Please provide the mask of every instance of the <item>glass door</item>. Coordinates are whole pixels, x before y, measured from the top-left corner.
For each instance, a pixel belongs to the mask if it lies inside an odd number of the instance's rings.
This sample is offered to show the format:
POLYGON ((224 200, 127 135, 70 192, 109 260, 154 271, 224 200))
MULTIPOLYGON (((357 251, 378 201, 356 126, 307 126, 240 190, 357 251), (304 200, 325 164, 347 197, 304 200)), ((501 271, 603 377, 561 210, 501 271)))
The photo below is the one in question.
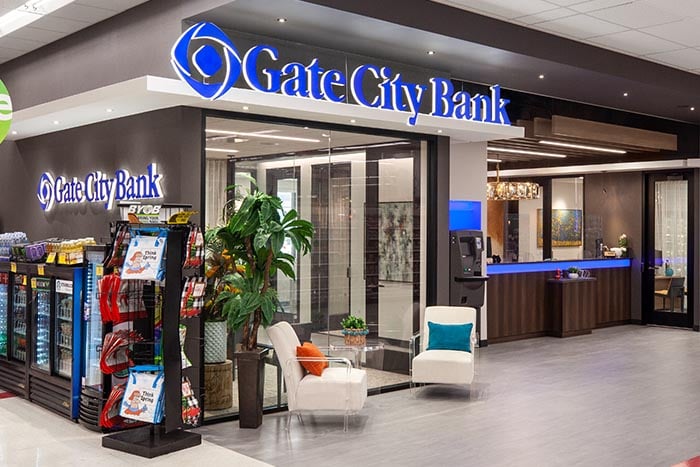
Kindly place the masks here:
POLYGON ((32 278, 32 312, 34 328, 33 339, 32 366, 37 369, 50 373, 50 337, 51 293, 51 280, 46 278, 32 278))
POLYGON ((23 274, 15 274, 12 291, 13 295, 12 320, 12 358, 22 362, 26 362, 27 346, 27 276, 23 274))
MULTIPOLYGON (((283 212, 286 213, 292 210, 299 210, 298 206, 300 175, 298 167, 286 167, 284 168, 275 168, 267 170, 267 192, 278 197, 282 200, 283 212)), ((273 284, 276 288, 279 301, 279 312, 287 314, 293 317, 295 322, 298 321, 299 311, 299 292, 296 281, 278 272, 273 279, 273 284)), ((282 249, 284 253, 294 256, 298 260, 298 254, 291 241, 286 239, 282 249)), ((298 274, 298 261, 297 263, 297 276, 298 274)))
POLYGON ((9 275, 8 273, 0 273, 0 356, 7 357, 7 340, 8 308, 9 275))
POLYGON ((693 282, 692 256, 688 253, 693 251, 692 236, 690 230, 689 213, 693 212, 691 190, 691 173, 665 175, 653 174, 647 176, 646 186, 647 192, 645 238, 644 313, 645 323, 685 327, 693 327, 693 314, 690 286, 693 282))
POLYGON ((73 281, 57 280, 56 285, 55 297, 56 309, 55 325, 56 339, 54 353, 54 368, 58 375, 70 379, 72 372, 73 342, 73 281))

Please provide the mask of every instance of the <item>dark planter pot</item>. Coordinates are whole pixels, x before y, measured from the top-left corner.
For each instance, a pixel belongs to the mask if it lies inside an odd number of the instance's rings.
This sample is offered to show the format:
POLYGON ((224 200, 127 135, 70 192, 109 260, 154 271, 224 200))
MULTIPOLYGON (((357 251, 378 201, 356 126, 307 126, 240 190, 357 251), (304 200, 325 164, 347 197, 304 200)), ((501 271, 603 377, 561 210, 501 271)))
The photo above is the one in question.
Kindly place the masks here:
POLYGON ((269 349, 262 349, 255 351, 238 351, 233 354, 237 361, 238 377, 239 419, 239 426, 242 428, 258 428, 262 423, 264 392, 264 359, 267 355, 269 349))

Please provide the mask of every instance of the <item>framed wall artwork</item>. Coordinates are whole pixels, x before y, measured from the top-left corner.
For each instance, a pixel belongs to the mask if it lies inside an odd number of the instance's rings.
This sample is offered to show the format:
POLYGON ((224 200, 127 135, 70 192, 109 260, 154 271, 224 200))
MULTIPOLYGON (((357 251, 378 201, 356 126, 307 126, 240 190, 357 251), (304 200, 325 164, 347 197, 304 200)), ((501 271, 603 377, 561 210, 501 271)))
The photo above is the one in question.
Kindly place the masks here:
MULTIPOLYGON (((576 209, 552 209, 552 247, 578 247, 582 245, 582 231, 583 217, 582 210, 576 209)), ((543 213, 542 209, 537 209, 537 247, 543 248, 543 213)))
POLYGON ((413 202, 384 202, 379 204, 379 281, 413 282, 413 202))

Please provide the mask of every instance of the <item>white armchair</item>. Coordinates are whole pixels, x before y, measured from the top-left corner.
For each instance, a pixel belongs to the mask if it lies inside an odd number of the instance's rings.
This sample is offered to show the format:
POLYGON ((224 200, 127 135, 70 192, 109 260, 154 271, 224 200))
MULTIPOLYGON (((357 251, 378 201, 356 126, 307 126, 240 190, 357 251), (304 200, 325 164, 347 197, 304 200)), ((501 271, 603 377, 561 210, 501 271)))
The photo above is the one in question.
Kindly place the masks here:
POLYGON ((299 339, 290 324, 286 322, 280 322, 266 329, 282 367, 287 390, 289 414, 286 427, 289 428, 292 414, 296 414, 300 417, 302 411, 344 411, 344 431, 347 431, 349 415, 357 412, 362 408, 367 397, 367 376, 365 371, 353 368, 349 360, 345 358, 327 357, 330 366, 325 369, 320 376, 305 373, 300 361, 318 361, 314 357, 296 357, 296 347, 300 345, 299 339), (333 363, 342 365, 334 368, 333 363))
POLYGON ((416 383, 432 383, 469 385, 474 379, 474 354, 476 346, 476 309, 469 307, 432 306, 425 309, 425 313, 422 334, 415 334, 411 347, 411 388, 416 383), (470 352, 454 350, 428 350, 429 338, 429 329, 428 322, 444 324, 458 324, 473 323, 470 339, 470 352), (420 353, 415 353, 415 341, 420 336, 420 353))

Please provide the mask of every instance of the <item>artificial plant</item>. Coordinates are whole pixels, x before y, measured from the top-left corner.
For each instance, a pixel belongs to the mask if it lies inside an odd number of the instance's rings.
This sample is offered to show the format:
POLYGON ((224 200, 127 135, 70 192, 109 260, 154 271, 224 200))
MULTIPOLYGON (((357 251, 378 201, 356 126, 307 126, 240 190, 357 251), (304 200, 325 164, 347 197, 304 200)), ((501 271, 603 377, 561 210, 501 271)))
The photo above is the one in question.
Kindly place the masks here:
POLYGON ((254 351, 257 345, 257 336, 260 325, 267 326, 271 324, 278 305, 277 292, 271 285, 271 279, 278 271, 290 278, 295 279, 295 256, 284 251, 285 240, 289 239, 296 250, 303 256, 310 251, 314 230, 313 225, 308 221, 301 219, 295 209, 283 214, 282 201, 279 197, 260 192, 253 183, 253 189, 241 199, 239 207, 232 207, 225 225, 217 228, 212 233, 236 265, 222 277, 223 288, 215 299, 215 305, 221 306, 221 311, 232 331, 243 330, 241 349, 245 351, 254 351))

